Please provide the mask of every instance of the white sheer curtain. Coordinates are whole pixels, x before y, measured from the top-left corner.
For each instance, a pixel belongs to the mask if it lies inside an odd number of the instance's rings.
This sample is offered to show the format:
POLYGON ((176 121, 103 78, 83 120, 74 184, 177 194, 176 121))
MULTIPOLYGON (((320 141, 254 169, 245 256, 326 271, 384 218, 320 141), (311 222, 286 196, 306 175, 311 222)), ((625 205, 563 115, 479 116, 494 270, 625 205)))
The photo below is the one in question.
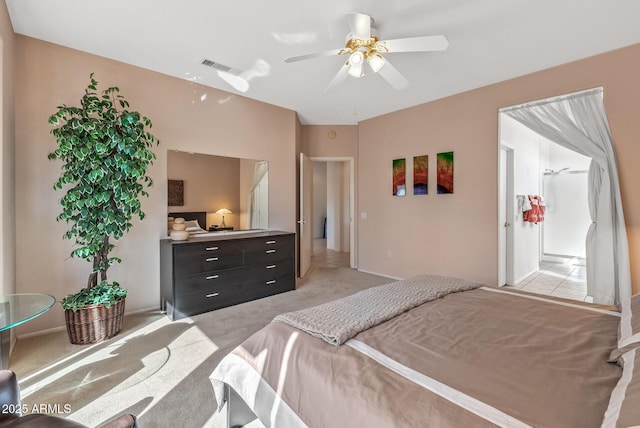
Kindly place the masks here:
POLYGON ((260 161, 255 164, 251 189, 249 195, 249 207, 248 211, 249 215, 249 224, 251 229, 264 229, 268 228, 267 221, 267 201, 266 201, 268 190, 268 161, 260 161))
POLYGON ((553 142, 592 158, 589 171, 589 207, 592 223, 587 234, 586 245, 588 295, 593 297, 594 302, 606 304, 618 303, 631 294, 630 266, 626 231, 620 193, 618 174, 612 139, 603 103, 603 88, 597 88, 586 91, 506 109, 501 111, 553 142))

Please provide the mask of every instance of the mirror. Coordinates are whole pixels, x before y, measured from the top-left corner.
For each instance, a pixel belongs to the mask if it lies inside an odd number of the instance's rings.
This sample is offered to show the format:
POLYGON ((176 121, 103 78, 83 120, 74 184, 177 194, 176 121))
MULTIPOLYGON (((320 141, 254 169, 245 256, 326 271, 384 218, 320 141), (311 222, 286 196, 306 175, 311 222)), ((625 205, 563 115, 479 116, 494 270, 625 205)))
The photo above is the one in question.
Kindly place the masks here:
POLYGON ((223 224, 232 230, 268 229, 268 162, 263 160, 237 158, 169 150, 167 154, 167 177, 170 182, 168 198, 169 202, 168 211, 172 213, 206 211, 206 225, 201 225, 206 231, 213 227, 221 228, 223 224), (231 212, 224 214, 216 214, 222 208, 231 212))

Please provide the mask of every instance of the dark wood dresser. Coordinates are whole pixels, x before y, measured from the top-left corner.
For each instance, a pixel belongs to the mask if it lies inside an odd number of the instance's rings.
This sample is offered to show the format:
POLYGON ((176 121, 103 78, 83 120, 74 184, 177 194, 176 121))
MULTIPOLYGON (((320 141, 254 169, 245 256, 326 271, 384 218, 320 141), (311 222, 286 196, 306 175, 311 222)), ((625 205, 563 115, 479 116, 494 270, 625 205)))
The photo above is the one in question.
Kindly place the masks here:
POLYGON ((160 253, 161 309, 173 320, 257 299, 295 289, 295 233, 276 231, 261 231, 253 233, 230 234, 222 233, 218 236, 194 238, 184 241, 160 240, 160 253))

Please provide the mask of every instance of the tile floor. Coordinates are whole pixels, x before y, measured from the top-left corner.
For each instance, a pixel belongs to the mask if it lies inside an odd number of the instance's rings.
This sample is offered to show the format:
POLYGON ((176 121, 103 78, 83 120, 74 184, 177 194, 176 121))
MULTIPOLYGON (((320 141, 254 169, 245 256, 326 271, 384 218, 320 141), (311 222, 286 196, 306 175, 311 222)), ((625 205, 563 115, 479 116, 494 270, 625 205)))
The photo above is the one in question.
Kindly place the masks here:
POLYGON ((582 301, 591 301, 587 295, 586 268, 584 259, 574 258, 561 261, 541 261, 539 270, 515 285, 514 287, 525 291, 582 301))

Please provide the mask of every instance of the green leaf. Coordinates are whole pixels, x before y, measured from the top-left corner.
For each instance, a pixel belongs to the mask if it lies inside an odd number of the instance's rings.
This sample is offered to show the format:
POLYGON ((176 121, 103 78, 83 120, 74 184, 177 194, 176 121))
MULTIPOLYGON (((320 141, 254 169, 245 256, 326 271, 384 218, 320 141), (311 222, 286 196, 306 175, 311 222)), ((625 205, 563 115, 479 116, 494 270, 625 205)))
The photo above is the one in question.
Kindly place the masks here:
POLYGON ((75 312, 80 308, 87 305, 102 304, 108 308, 127 296, 127 290, 120 287, 117 282, 110 283, 103 281, 97 285, 89 289, 85 288, 76 293, 67 295, 62 299, 61 303, 64 310, 71 310, 75 312))
POLYGON ((60 159, 63 163, 60 176, 52 186, 56 191, 67 189, 60 201, 62 211, 55 219, 68 223, 68 229, 63 237, 75 242, 76 246, 71 253, 72 257, 82 258, 94 264, 101 277, 111 265, 120 259, 107 257, 113 246, 109 240, 121 238, 132 226, 131 219, 135 214, 144 219, 140 198, 149 196, 145 189, 154 185, 146 171, 156 157, 151 150, 150 142, 160 143, 147 130, 151 125, 151 120, 136 111, 128 111, 129 104, 114 85, 98 93, 98 83, 93 73, 78 106, 59 105, 47 122, 54 127, 51 131, 58 147, 47 156, 49 160, 60 159))

